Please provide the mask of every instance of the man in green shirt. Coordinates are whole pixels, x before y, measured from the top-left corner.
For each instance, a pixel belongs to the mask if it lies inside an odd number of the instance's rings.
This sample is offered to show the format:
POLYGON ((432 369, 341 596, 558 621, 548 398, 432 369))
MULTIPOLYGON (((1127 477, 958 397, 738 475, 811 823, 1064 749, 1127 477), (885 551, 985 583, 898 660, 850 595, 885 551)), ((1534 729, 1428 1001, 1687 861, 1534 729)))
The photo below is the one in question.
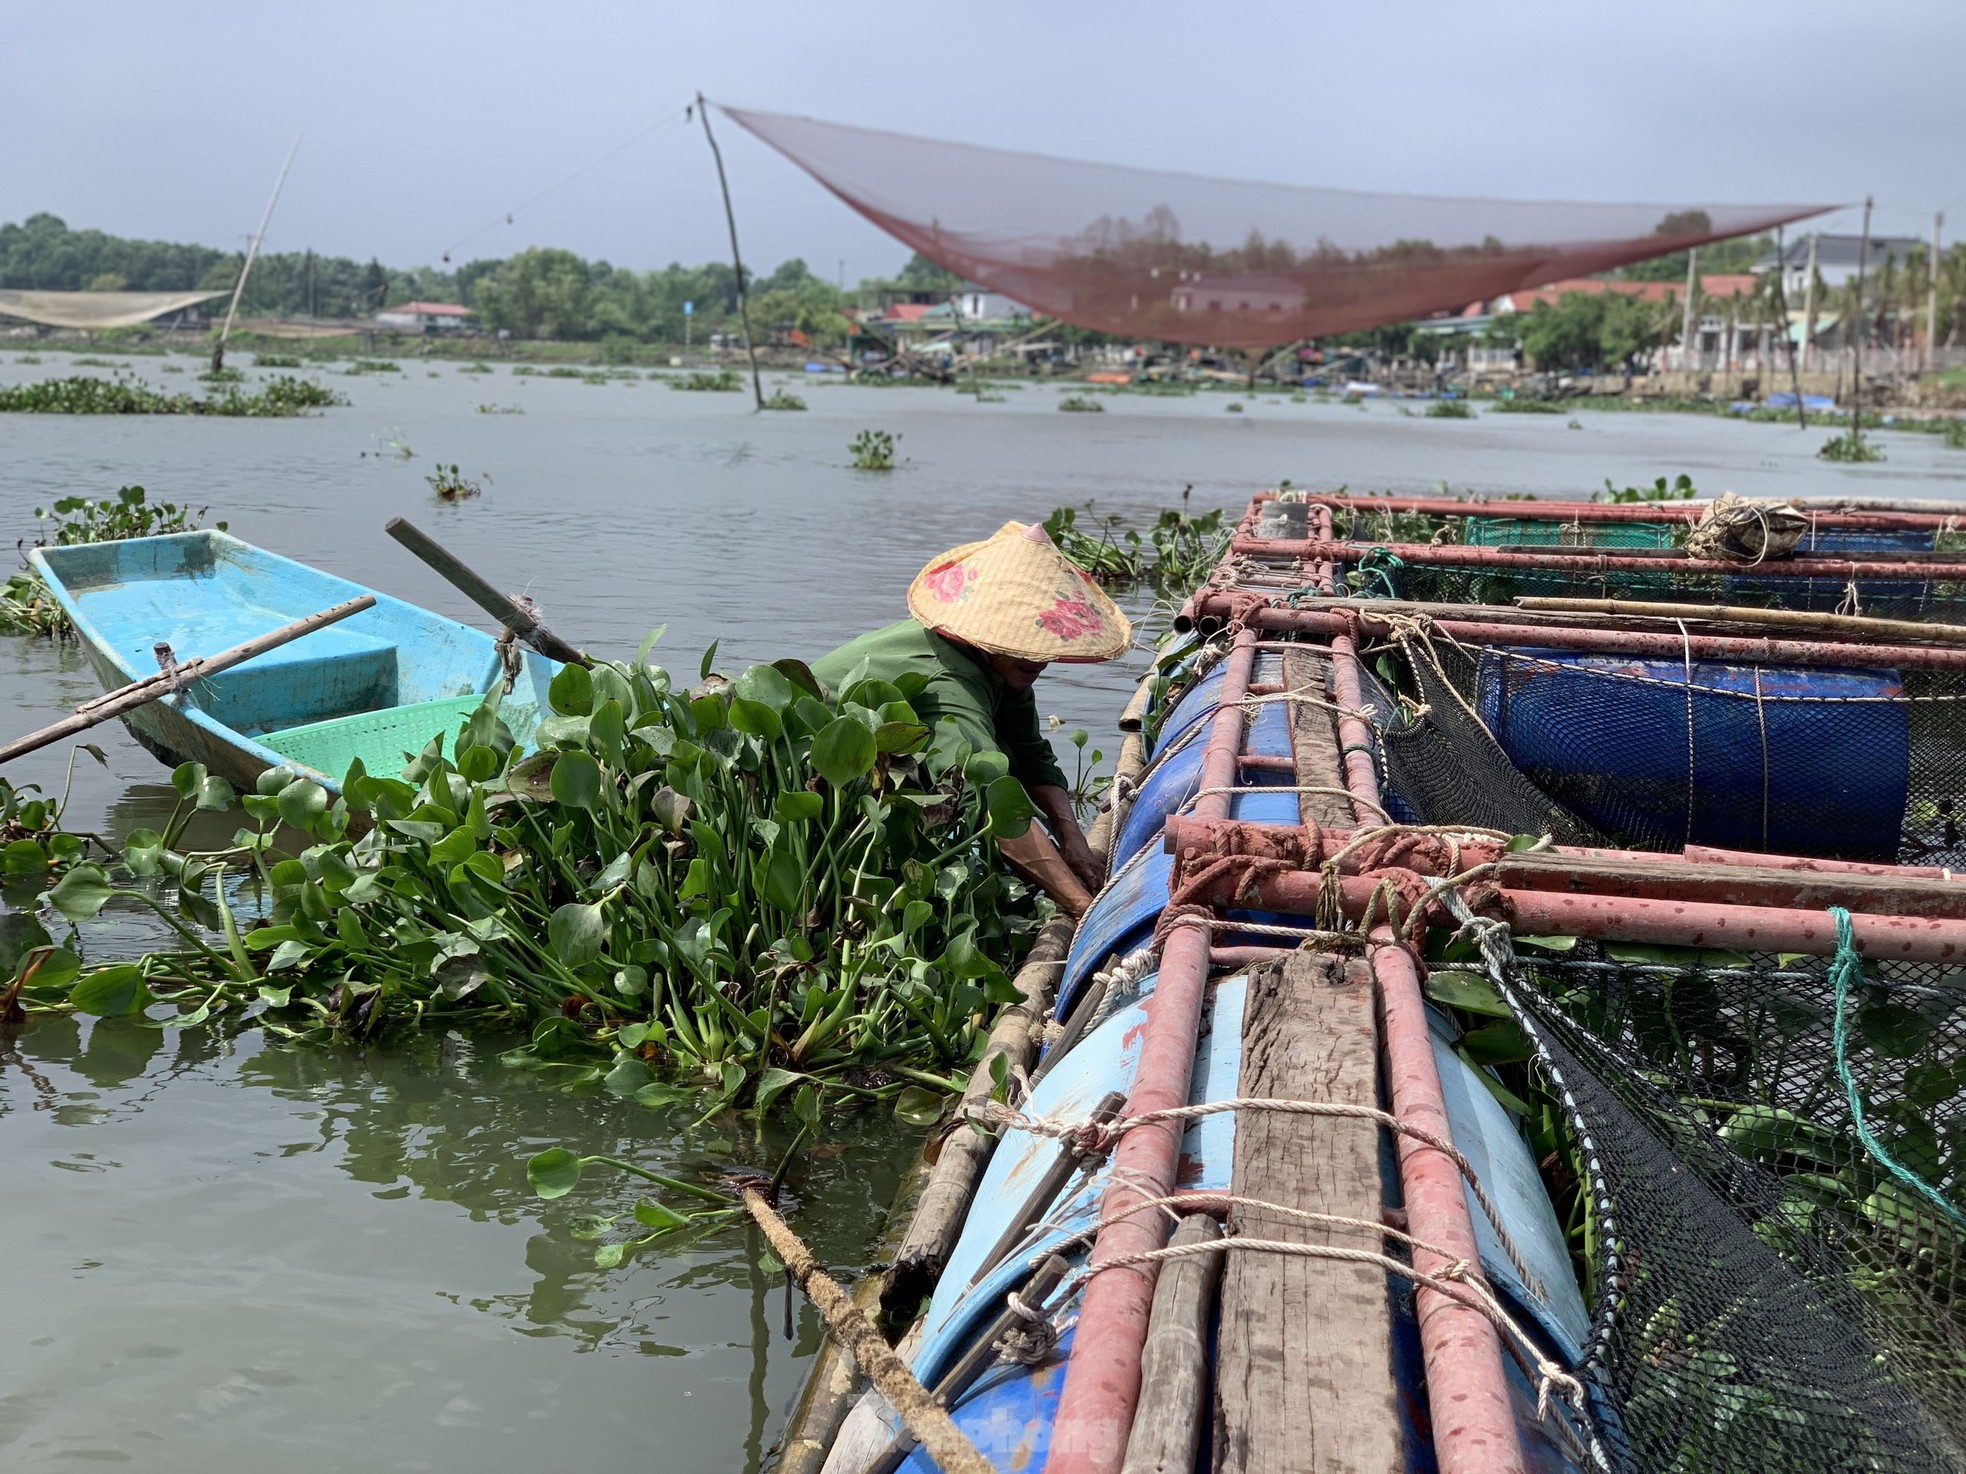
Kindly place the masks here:
POLYGON ((957 547, 931 561, 910 587, 907 604, 913 618, 860 637, 814 663, 814 675, 835 689, 856 676, 886 680, 914 671, 929 679, 913 703, 945 749, 958 738, 972 749, 1001 751, 1047 824, 1049 837, 1035 824, 1021 838, 998 842, 1007 860, 1073 917, 1082 914, 1103 881, 1103 871, 1078 825, 1066 781, 1041 730, 1032 686, 1049 662, 1090 663, 1116 658, 1131 645, 1130 622, 1090 578, 1057 551, 1040 525, 1011 522, 990 539, 957 547))

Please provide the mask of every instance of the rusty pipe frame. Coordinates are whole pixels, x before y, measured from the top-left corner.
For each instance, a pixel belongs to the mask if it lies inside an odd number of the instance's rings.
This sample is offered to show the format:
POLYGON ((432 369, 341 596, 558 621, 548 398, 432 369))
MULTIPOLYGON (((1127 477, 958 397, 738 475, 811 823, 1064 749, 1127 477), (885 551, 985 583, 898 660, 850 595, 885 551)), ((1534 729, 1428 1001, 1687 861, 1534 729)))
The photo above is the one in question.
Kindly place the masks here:
MULTIPOLYGON (((1513 520, 1616 524, 1621 523, 1697 522, 1714 503, 1708 499, 1675 503, 1602 503, 1551 501, 1480 501, 1414 496, 1353 497, 1311 493, 1305 498, 1311 505, 1353 511, 1378 511, 1464 517, 1494 517, 1513 520)), ((1949 514, 1927 511, 1870 509, 1845 510, 1790 499, 1786 504, 1811 517, 1817 526, 1841 530, 1942 530, 1966 512, 1949 514)))
MULTIPOLYGON (((1830 956, 1837 950, 1835 928, 1825 909, 1732 904, 1628 895, 1600 895, 1485 884, 1470 887, 1475 911, 1501 919, 1518 933, 1659 945, 1830 956)), ((1867 958, 1915 961, 1956 961, 1966 957, 1966 921, 1952 916, 1906 916, 1866 913, 1852 916, 1856 950, 1867 958)), ((1194 897, 1199 903, 1260 909, 1314 917, 1324 882, 1319 874, 1294 870, 1247 879, 1228 874, 1204 884, 1194 897)), ((1341 911, 1351 921, 1385 913, 1381 877, 1341 875, 1334 886, 1341 911)), ((1402 896, 1398 909, 1404 919, 1408 901, 1402 896)))
MULTIPOLYGON (((1930 867, 1915 869, 1735 852, 1708 852, 1692 846, 1686 854, 1559 846, 1511 855, 1499 841, 1469 837, 1455 841, 1452 861, 1463 873, 1481 866, 1480 883, 1505 889, 1804 911, 1824 910, 1833 904, 1871 915, 1966 920, 1966 877, 1930 867)), ((1392 835, 1387 844, 1413 852, 1388 854, 1384 846, 1366 846, 1351 854, 1342 854, 1356 832, 1325 830, 1312 835, 1295 825, 1200 819, 1176 815, 1163 828, 1164 849, 1178 858, 1177 881, 1211 859, 1235 855, 1276 862, 1299 872, 1313 870, 1336 855, 1341 876, 1352 878, 1395 867, 1425 878, 1441 878, 1447 858, 1439 841, 1402 841, 1392 835)))
POLYGON ((1561 551, 1538 547, 1401 544, 1236 537, 1231 542, 1232 553, 1261 557, 1352 562, 1369 548, 1419 566, 1550 571, 1724 574, 1783 578, 1966 580, 1966 562, 1912 553, 1890 560, 1827 557, 1793 557, 1753 564, 1701 559, 1670 552, 1642 555, 1631 552, 1561 551))
MULTIPOLYGON (((1046 1474, 1118 1474, 1138 1402, 1142 1356, 1156 1278, 1152 1264, 1097 1273, 1086 1285, 1072 1351, 1051 1432, 1046 1474)), ((1209 932, 1201 927, 1178 926, 1166 938, 1127 1111, 1130 1116, 1187 1105, 1209 967, 1209 932)), ((1167 1231, 1162 1214, 1131 1212, 1138 1204, 1174 1191, 1183 1126, 1168 1121, 1127 1132, 1116 1148, 1090 1265, 1161 1248, 1167 1231)), ((1205 744, 1199 788, 1233 788, 1244 735, 1243 701, 1256 660, 1256 633, 1244 629, 1231 642, 1220 700, 1205 744)), ((1208 818, 1226 818, 1231 796, 1224 791, 1199 799, 1197 812, 1208 818)))
MULTIPOLYGON (((1443 1474, 1521 1474, 1525 1466, 1503 1363, 1503 1349, 1493 1324, 1469 1306, 1421 1285, 1415 1298, 1437 1465, 1443 1474)), ((1387 926, 1372 930, 1369 957, 1378 995, 1381 1043, 1391 1109, 1403 1120, 1446 1141, 1452 1138, 1416 964, 1387 926)), ((1447 1252, 1448 1260, 1415 1248, 1414 1266, 1425 1271, 1445 1268, 1451 1258, 1480 1263, 1471 1213, 1457 1164, 1438 1149, 1398 1132, 1395 1145, 1409 1229, 1416 1238, 1447 1252)), ((1370 728, 1358 716, 1340 716, 1339 728, 1346 778, 1360 823, 1381 812, 1382 797, 1369 753, 1358 746, 1371 740, 1370 728)), ((1354 713, 1363 706, 1356 651, 1348 636, 1332 640, 1333 689, 1340 707, 1354 713)))
MULTIPOLYGON (((1614 629, 1521 625, 1437 617, 1428 619, 1428 627, 1467 644, 1534 649, 1570 650, 1679 661, 1687 657, 1747 665, 1966 670, 1966 648, 1883 645, 1836 640, 1796 640, 1614 629)), ((1304 633, 1330 637, 1359 631, 1392 634, 1394 625, 1361 606, 1338 611, 1297 609, 1270 604, 1244 616, 1253 627, 1267 631, 1304 633)), ((1231 600, 1215 594, 1197 601, 1189 616, 1199 623, 1229 618, 1231 600)))

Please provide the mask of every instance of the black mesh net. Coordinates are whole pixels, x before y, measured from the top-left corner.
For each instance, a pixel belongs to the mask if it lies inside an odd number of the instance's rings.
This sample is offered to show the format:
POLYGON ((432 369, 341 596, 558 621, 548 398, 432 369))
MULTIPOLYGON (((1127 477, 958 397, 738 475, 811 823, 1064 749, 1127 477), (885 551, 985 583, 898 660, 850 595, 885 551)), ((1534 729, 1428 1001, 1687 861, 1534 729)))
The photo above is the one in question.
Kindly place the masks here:
POLYGON ((1585 1361, 1598 1401, 1594 1422, 1614 1466, 1641 1471, 1827 1471, 1959 1469, 1966 1432, 1966 1309, 1956 1295, 1966 1271, 1966 1230, 1956 1211, 1966 1167, 1966 972, 1935 964, 1867 963, 1841 996, 1826 961, 1579 942, 1560 957, 1519 955, 1511 983, 1539 1045, 1544 1077, 1566 1107, 1573 1126, 1544 1169, 1575 1208, 1575 1249, 1599 1306, 1585 1361), (1853 1094, 1872 1142, 1861 1139, 1853 1094), (1838 1061, 1839 1010, 1847 1043, 1838 1061))

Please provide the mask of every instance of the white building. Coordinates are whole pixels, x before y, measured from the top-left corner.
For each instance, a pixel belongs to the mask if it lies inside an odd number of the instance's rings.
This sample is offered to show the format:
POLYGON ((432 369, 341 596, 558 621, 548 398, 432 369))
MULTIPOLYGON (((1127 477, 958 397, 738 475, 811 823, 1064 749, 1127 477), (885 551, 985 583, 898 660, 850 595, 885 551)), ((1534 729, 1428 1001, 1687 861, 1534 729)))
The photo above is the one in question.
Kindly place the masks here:
POLYGON ((443 303, 409 302, 377 313, 374 320, 378 327, 403 332, 424 333, 453 332, 463 330, 470 315, 469 309, 459 305, 443 303))

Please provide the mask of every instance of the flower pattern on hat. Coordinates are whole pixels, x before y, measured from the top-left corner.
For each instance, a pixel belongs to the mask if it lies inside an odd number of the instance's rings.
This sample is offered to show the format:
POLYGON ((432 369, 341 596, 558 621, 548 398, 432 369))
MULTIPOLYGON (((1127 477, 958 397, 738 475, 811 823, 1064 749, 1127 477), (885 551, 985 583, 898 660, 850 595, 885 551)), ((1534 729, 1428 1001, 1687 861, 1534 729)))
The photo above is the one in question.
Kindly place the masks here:
POLYGON ((957 602, 967 597, 976 578, 976 569, 965 564, 951 563, 930 571, 921 578, 922 586, 941 603, 957 602))
POLYGON ((1060 594, 1050 609, 1037 614, 1036 623, 1062 640, 1071 640, 1100 631, 1104 626, 1103 617, 1082 596, 1060 594))

